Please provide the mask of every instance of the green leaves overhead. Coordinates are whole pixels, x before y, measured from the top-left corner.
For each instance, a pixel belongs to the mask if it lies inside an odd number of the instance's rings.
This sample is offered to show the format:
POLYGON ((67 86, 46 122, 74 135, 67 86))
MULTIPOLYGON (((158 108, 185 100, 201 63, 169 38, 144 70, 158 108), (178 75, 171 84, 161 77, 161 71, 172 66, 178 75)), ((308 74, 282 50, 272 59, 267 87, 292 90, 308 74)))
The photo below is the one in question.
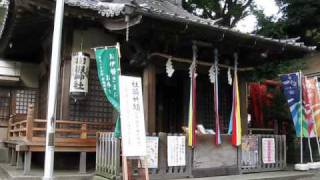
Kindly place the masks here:
POLYGON ((253 82, 261 82, 265 80, 278 79, 278 75, 281 74, 285 74, 305 69, 306 65, 305 61, 302 59, 297 59, 293 60, 286 61, 286 60, 279 61, 275 61, 268 63, 265 64, 256 68, 253 72, 246 72, 246 76, 248 81, 253 82))
POLYGON ((228 27, 234 27, 237 23, 237 22, 248 15, 250 11, 250 9, 253 5, 253 0, 186 0, 185 2, 184 0, 184 5, 185 9, 186 9, 194 14, 203 18, 218 19, 222 18, 220 19, 222 20, 217 23, 219 24, 228 27))
POLYGON ((320 45, 320 0, 275 0, 281 9, 283 16, 279 19, 275 21, 272 17, 263 17, 260 12, 255 12, 258 20, 258 29, 257 33, 263 35, 273 37, 279 37, 283 38, 290 37, 296 37, 300 36, 307 45, 318 46, 320 45))

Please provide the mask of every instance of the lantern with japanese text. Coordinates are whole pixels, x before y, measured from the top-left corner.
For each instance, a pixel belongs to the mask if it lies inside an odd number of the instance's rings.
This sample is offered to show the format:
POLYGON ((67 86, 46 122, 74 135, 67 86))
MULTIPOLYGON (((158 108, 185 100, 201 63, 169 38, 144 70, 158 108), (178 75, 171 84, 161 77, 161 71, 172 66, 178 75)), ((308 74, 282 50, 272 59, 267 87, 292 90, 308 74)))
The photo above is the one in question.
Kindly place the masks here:
POLYGON ((71 68, 70 87, 70 96, 76 100, 79 100, 84 98, 88 92, 88 81, 89 75, 90 61, 90 57, 89 55, 82 52, 77 52, 72 55, 71 64, 71 68))

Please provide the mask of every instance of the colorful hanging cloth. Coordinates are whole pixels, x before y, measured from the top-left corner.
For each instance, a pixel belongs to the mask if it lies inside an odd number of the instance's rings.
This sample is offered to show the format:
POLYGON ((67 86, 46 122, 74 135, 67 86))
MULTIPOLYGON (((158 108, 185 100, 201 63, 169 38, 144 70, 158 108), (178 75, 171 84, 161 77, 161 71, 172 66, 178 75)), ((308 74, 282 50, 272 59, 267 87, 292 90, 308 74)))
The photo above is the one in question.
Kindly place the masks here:
POLYGON ((318 80, 315 76, 315 78, 312 78, 308 79, 308 93, 310 97, 312 108, 312 112, 315 123, 315 128, 317 131, 318 137, 320 134, 320 98, 318 84, 318 80))
POLYGON ((301 78, 301 75, 298 71, 297 73, 285 74, 280 76, 281 81, 283 85, 283 90, 288 102, 289 107, 291 112, 292 119, 294 124, 296 135, 297 137, 301 137, 301 135, 304 137, 308 137, 307 126, 307 122, 306 124, 304 118, 303 114, 302 97, 301 78), (301 130, 301 126, 302 128, 304 130, 301 130), (302 124, 303 126, 300 125, 302 124))
POLYGON ((264 96, 266 95, 267 87, 266 85, 261 85, 258 83, 251 83, 250 86, 250 94, 252 105, 252 114, 253 116, 252 121, 253 127, 258 128, 264 128, 264 119, 263 110, 265 101, 265 97, 264 96))
POLYGON ((195 60, 194 60, 190 67, 190 94, 189 107, 189 111, 188 130, 188 145, 192 147, 194 147, 196 144, 196 64, 195 60))
POLYGON ((233 86, 233 98, 232 109, 230 117, 229 129, 228 133, 231 134, 232 134, 232 143, 234 146, 238 146, 241 145, 241 136, 242 130, 241 125, 240 106, 240 100, 239 93, 238 80, 237 71, 235 67, 234 79, 233 86))
POLYGON ((307 124, 308 136, 311 137, 315 137, 314 128, 315 128, 314 124, 314 120, 312 112, 311 96, 310 96, 312 92, 311 92, 312 90, 310 88, 311 84, 310 80, 307 79, 307 77, 303 77, 302 80, 302 94, 304 113, 304 118, 307 124))

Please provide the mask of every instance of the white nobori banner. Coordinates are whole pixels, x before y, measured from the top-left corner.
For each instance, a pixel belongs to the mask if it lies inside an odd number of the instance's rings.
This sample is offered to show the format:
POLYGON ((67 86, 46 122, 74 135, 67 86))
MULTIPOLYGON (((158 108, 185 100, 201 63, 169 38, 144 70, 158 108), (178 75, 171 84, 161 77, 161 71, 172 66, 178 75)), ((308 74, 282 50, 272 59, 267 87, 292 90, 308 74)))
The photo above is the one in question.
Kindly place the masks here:
POLYGON ((123 149, 123 155, 126 156, 131 157, 146 156, 146 135, 145 131, 144 110, 143 106, 142 85, 141 78, 137 77, 124 76, 120 76, 120 106, 121 122, 121 126, 123 149))

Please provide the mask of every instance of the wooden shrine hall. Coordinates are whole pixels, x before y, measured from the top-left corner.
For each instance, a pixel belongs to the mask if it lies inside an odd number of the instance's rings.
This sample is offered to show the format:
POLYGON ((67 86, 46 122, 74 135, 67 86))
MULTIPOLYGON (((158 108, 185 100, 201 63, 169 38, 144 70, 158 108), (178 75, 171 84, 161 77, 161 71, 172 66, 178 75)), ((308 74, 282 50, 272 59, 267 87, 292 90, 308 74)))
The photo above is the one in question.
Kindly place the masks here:
MULTIPOLYGON (((224 162, 236 157, 236 150, 229 145, 227 132, 232 98, 232 89, 227 82, 227 67, 233 66, 234 53, 237 53, 239 58, 239 72, 241 107, 247 109, 246 79, 254 68, 266 63, 303 57, 315 49, 291 39, 273 39, 251 34, 244 34, 232 29, 220 26, 214 21, 197 17, 183 9, 181 0, 73 0, 65 0, 65 15, 63 27, 62 55, 60 72, 58 98, 56 109, 56 151, 63 153, 79 153, 79 168, 82 173, 86 172, 87 152, 96 152, 96 132, 109 132, 114 130, 116 115, 115 111, 105 97, 98 79, 96 62, 93 48, 114 45, 119 41, 121 52, 121 74, 142 77, 146 127, 147 132, 183 133, 182 127, 187 126, 189 81, 188 69, 193 56, 192 46, 197 45, 198 75, 198 121, 207 128, 214 129, 213 96, 207 72, 214 60, 214 49, 218 50, 221 72, 219 78, 221 82, 220 89, 221 102, 220 112, 223 138, 226 143, 218 150, 226 159, 211 159, 216 165, 208 163, 208 167, 214 166, 216 172, 230 172, 237 169, 236 159, 232 159, 233 164, 225 164, 224 162), (90 58, 87 93, 73 95, 70 88, 72 57, 76 52, 83 52, 90 58), (175 69, 174 75, 169 79, 166 72, 166 61, 171 58, 175 69)), ((44 152, 45 143, 47 99, 54 10, 55 0, 3 0, 1 5, 0 52, 0 68, 8 70, 0 72, 0 141, 6 144, 9 149, 10 164, 23 168, 26 174, 30 173, 31 163, 40 152, 44 152)), ((241 114, 243 134, 247 134, 247 113, 245 109, 241 114)))

